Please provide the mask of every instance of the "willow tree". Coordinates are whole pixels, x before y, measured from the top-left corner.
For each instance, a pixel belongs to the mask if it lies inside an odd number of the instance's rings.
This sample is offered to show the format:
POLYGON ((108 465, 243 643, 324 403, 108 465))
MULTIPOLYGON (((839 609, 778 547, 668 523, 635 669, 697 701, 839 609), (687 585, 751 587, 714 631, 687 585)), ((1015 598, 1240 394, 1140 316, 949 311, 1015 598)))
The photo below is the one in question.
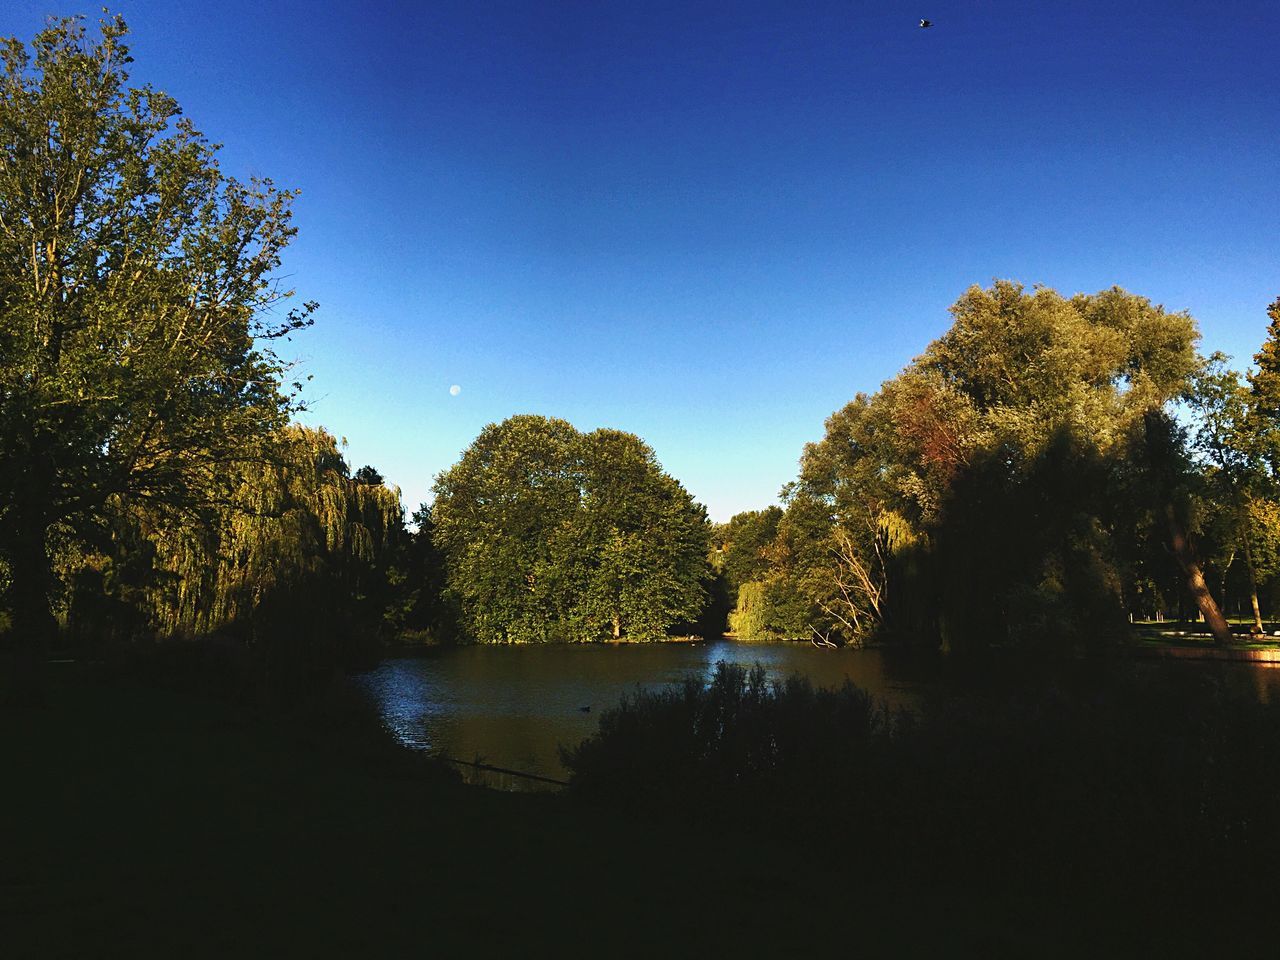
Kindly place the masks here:
POLYGON ((518 416, 486 427, 457 464, 437 477, 432 515, 435 539, 445 556, 450 594, 459 602, 464 628, 477 640, 489 642, 660 638, 671 625, 696 619, 704 599, 709 529, 705 512, 673 478, 663 472, 650 448, 635 436, 611 429, 582 435, 564 420, 534 416, 518 416))
POLYGON ((291 426, 278 435, 269 459, 239 468, 231 498, 214 527, 182 527, 152 531, 158 550, 157 564, 166 574, 151 595, 153 620, 163 633, 203 633, 229 628, 266 652, 328 668, 349 657, 355 647, 376 634, 385 601, 386 566, 403 530, 403 513, 398 489, 352 477, 333 437, 323 430, 291 426))
POLYGON ((0 545, 9 566, 13 634, 31 650, 53 631, 50 531, 74 538, 108 513, 143 503, 157 515, 204 513, 227 497, 225 466, 261 459, 263 440, 287 422, 292 400, 280 387, 286 368, 263 343, 309 323, 314 303, 286 313, 281 303, 292 294, 273 278, 294 229, 289 223, 292 194, 266 181, 239 182, 219 169, 217 153, 170 97, 148 86, 130 87, 125 23, 119 18, 102 21, 92 38, 79 17, 52 21, 29 46, 9 38, 0 54, 0 433, 0 545))
POLYGON ((718 549, 712 558, 723 580, 728 609, 726 615, 729 630, 740 637, 750 639, 779 637, 794 632, 787 629, 784 604, 779 604, 779 590, 786 590, 788 584, 776 554, 780 522, 783 518, 783 509, 775 506, 758 511, 747 511, 734 515, 727 523, 717 527, 715 538, 718 549))
POLYGON ((292 425, 272 437, 265 460, 228 467, 228 498, 209 522, 184 523, 151 509, 145 502, 122 503, 102 535, 92 543, 55 542, 58 573, 72 586, 65 608, 69 624, 93 643, 106 634, 137 632, 169 638, 221 633, 239 638, 285 670, 332 669, 376 637, 388 599, 388 568, 404 532, 399 490, 371 480, 369 472, 352 476, 333 436, 323 430, 292 425))
POLYGON ((917 543, 935 525, 953 477, 982 433, 971 403, 940 377, 909 367, 873 395, 861 394, 826 420, 823 440, 805 445, 798 479, 783 490, 788 512, 784 528, 813 531, 784 550, 790 561, 796 586, 815 604, 817 615, 810 631, 826 636, 836 632, 847 642, 857 643, 883 628, 895 609, 905 616, 909 605, 891 603, 891 570, 896 558, 917 543))

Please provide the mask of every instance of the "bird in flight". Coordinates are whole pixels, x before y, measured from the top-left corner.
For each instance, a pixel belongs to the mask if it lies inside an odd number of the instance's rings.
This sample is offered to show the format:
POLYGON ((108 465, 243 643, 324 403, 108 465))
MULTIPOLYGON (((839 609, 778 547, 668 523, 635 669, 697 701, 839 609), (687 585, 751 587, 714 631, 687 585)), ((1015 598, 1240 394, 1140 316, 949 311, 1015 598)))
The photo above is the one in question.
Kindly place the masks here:
POLYGON ((919 20, 919 27, 923 29, 929 28, 933 25, 931 20, 924 19, 919 20))

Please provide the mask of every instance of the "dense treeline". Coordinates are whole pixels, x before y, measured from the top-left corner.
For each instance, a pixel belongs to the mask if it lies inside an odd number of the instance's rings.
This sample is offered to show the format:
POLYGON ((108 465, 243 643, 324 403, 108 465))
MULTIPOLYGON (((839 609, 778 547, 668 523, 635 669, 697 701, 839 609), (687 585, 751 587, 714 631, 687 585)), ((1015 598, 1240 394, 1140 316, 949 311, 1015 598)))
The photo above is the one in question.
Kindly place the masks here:
POLYGON ((861 394, 827 420, 825 438, 804 448, 798 479, 783 489, 785 508, 740 514, 715 531, 717 563, 735 606, 729 622, 739 635, 859 643, 873 636, 951 648, 980 644, 1069 645, 1102 642, 1134 617, 1199 613, 1220 642, 1229 638, 1223 607, 1244 608, 1262 631, 1262 599, 1276 572, 1277 519, 1280 300, 1270 307, 1271 326, 1249 376, 1228 369, 1223 355, 1200 356, 1195 321, 1119 289, 1066 298, 1048 289, 998 282, 988 289, 970 288, 952 308, 954 325, 905 370, 871 395, 861 394))
POLYGON ((6 43, 0 85, 0 626, 7 652, 30 668, 55 641, 100 651, 139 640, 220 636, 252 650, 269 674, 324 672, 367 660, 384 638, 504 640, 656 638, 700 613, 707 573, 707 517, 637 437, 610 429, 581 435, 563 421, 521 416, 487 428, 459 464, 439 477, 435 506, 423 505, 407 528, 398 492, 371 466, 352 473, 334 436, 295 424, 301 386, 271 345, 310 324, 315 303, 286 310, 292 295, 276 274, 293 233, 290 206, 295 194, 261 179, 245 184, 222 172, 212 146, 164 93, 129 85, 127 29, 119 17, 102 21, 95 39, 77 17, 54 21, 29 45, 6 43))
POLYGON ((30 46, 7 42, 0 79, 0 626, 9 655, 33 664, 56 639, 86 647, 220 635, 256 652, 269 671, 329 671, 370 659, 383 638, 520 642, 660 639, 675 632, 794 638, 830 645, 879 640, 953 649, 995 644, 1071 647, 1119 635, 1129 618, 1198 612, 1221 642, 1230 636, 1223 612, 1249 611, 1258 632, 1280 562, 1280 301, 1270 307, 1271 327, 1247 377, 1198 352, 1195 320, 1116 288, 1074 298, 1005 281, 966 291, 952 308, 953 326, 894 378, 831 415, 822 440, 808 445, 780 506, 743 514, 718 528, 638 437, 612 429, 581 433, 562 420, 527 415, 488 425, 406 526, 398 490, 368 465, 352 473, 334 436, 296 424, 301 386, 271 345, 312 323, 313 302, 292 310, 276 271, 292 236, 290 191, 225 175, 212 146, 164 93, 129 85, 123 21, 105 20, 96 40, 74 19, 55 21, 30 46))

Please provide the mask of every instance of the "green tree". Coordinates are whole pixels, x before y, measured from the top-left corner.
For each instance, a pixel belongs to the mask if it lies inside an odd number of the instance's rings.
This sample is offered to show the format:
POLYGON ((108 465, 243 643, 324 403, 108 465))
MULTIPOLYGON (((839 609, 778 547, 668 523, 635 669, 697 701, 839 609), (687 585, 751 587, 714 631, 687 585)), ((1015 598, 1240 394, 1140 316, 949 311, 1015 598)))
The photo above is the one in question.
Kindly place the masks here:
POLYGON ((465 631, 481 642, 536 642, 614 638, 655 639, 675 623, 696 618, 704 598, 701 584, 709 572, 706 558, 709 532, 705 512, 677 482, 662 472, 650 448, 633 435, 606 429, 583 435, 563 420, 525 415, 487 426, 456 465, 437 477, 432 515, 436 543, 444 553, 450 594, 457 600, 465 631))
POLYGON ((1126 523, 1118 490, 1165 499, 1133 506, 1159 515, 1193 593, 1220 636, 1226 626, 1203 583, 1185 509, 1171 509, 1182 495, 1178 472, 1159 483, 1129 483, 1130 473, 1154 477, 1144 427, 1186 392, 1199 365, 1194 320, 1119 289, 1067 298, 1049 290, 999 280, 989 290, 973 286, 952 306, 953 326, 920 357, 873 395, 861 395, 828 420, 824 440, 806 447, 798 480, 787 490, 788 516, 795 510, 797 532, 787 551, 793 579, 831 626, 850 639, 889 627, 902 636, 933 632, 946 647, 963 643, 1084 641, 1122 623, 1123 568, 1110 531, 1126 523))
POLYGON ((98 643, 105 632, 187 637, 222 632, 237 636, 261 654, 272 676, 292 677, 324 672, 369 659, 370 645, 377 638, 385 609, 390 605, 389 567, 403 539, 403 517, 398 489, 353 479, 334 437, 323 430, 292 425, 279 432, 269 449, 269 459, 231 466, 226 483, 230 497, 210 522, 182 523, 143 502, 120 503, 103 537, 59 542, 59 571, 65 581, 81 585, 67 601, 67 619, 72 626, 87 622, 90 634, 79 639, 98 643))
POLYGON ((457 612, 446 596, 447 588, 444 555, 434 541, 434 521, 430 504, 422 504, 412 517, 416 529, 406 534, 389 570, 389 580, 394 594, 386 612, 387 626, 394 634, 410 634, 436 642, 450 642, 458 638, 457 612))
POLYGON ((575 450, 579 434, 567 421, 534 416, 518 416, 486 427, 454 466, 435 478, 433 516, 435 542, 445 556, 450 593, 458 602, 464 628, 476 641, 555 640, 557 627, 569 614, 567 601, 581 586, 567 581, 576 572, 565 566, 565 555, 575 556, 574 521, 581 508, 582 480, 575 450))
POLYGON ((719 535, 721 554, 720 562, 730 590, 730 599, 736 602, 737 592, 743 584, 764 579, 769 569, 768 549, 776 537, 783 510, 775 505, 762 510, 741 512, 735 515, 721 529, 719 535))
POLYGON ((894 607, 890 602, 891 566, 923 541, 923 531, 934 516, 973 432, 972 413, 965 400, 940 380, 909 370, 884 385, 875 396, 861 394, 826 420, 824 440, 804 446, 798 479, 783 490, 787 505, 788 556, 796 585, 816 609, 809 631, 824 636, 834 633, 855 644, 885 627, 894 607))
POLYGON ((703 583, 709 573, 706 561, 709 530, 705 509, 696 503, 676 480, 663 472, 652 449, 633 434, 602 428, 579 438, 582 483, 581 514, 576 518, 574 546, 589 544, 594 550, 565 558, 571 564, 586 566, 580 580, 586 588, 576 599, 585 637, 592 635, 600 621, 608 622, 612 637, 658 638, 674 623, 696 619, 705 598, 703 583))
POLYGON ((1088 617, 1075 617, 1081 635, 1105 607, 1098 592, 1114 592, 1120 586, 1111 549, 1109 478, 1135 463, 1153 480, 1144 489, 1161 501, 1150 506, 1163 517, 1168 539, 1194 597, 1220 641, 1228 636, 1225 622, 1206 588, 1182 501, 1183 475, 1166 443, 1177 437, 1157 430, 1172 402, 1185 393, 1199 364, 1195 323, 1186 313, 1171 313, 1119 288, 1066 299, 1047 289, 1028 290, 1002 281, 988 290, 972 288, 953 307, 954 325, 917 361, 922 370, 941 377, 971 401, 980 428, 966 465, 958 474, 935 536, 944 582, 944 605, 954 633, 973 635, 985 626, 998 636, 1012 633, 1034 636, 1062 617, 1031 615, 1033 610, 1093 611, 1088 617), (1156 462, 1169 470, 1157 477, 1156 462))
POLYGON ((1280 297, 1267 308, 1269 323, 1263 344, 1254 359, 1257 369, 1251 372, 1248 377, 1252 399, 1253 422, 1250 427, 1256 438, 1260 452, 1268 464, 1274 480, 1280 481, 1280 297))
POLYGON ((743 639, 769 639, 809 636, 810 604, 801 595, 793 574, 786 516, 782 508, 774 506, 760 511, 748 511, 737 514, 722 528, 719 561, 724 572, 731 607, 728 618, 730 632, 743 639))
POLYGON ((216 147, 203 138, 170 97, 147 86, 128 86, 126 26, 119 17, 101 22, 98 38, 89 38, 79 17, 54 21, 27 47, 14 38, 4 42, 0 80, 0 504, 0 544, 10 567, 13 634, 29 648, 46 640, 54 628, 50 602, 56 587, 50 564, 50 533, 74 540, 108 515, 142 502, 158 514, 209 515, 229 494, 227 465, 262 459, 264 443, 286 423, 292 400, 280 390, 285 367, 262 343, 307 324, 314 304, 286 313, 273 313, 291 293, 273 277, 294 230, 289 221, 292 194, 266 181, 242 183, 220 171, 216 147))
POLYGON ((1270 514, 1258 502, 1267 499, 1272 484, 1266 470, 1264 457, 1269 445, 1268 419, 1254 412, 1255 396, 1238 372, 1227 368, 1225 355, 1215 352, 1197 377, 1188 404, 1194 417, 1193 449, 1206 464, 1205 481, 1207 500, 1213 504, 1213 517, 1219 524, 1226 555, 1219 567, 1224 588, 1233 557, 1238 550, 1245 560, 1254 623, 1253 633, 1264 632, 1258 596, 1258 566, 1255 560, 1255 546, 1261 533, 1258 522, 1270 514))
POLYGON ((370 465, 365 465, 360 468, 353 474, 353 478, 356 482, 367 485, 375 486, 383 484, 386 480, 383 476, 377 469, 370 465))

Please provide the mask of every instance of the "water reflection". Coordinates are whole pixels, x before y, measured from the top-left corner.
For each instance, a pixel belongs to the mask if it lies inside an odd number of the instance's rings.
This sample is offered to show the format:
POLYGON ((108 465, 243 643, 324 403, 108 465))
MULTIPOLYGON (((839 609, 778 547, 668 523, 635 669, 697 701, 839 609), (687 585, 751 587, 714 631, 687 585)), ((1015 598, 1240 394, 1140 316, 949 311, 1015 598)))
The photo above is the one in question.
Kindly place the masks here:
POLYGON ((805 644, 724 642, 690 644, 523 646, 479 646, 433 651, 419 658, 390 660, 363 678, 393 733, 405 744, 464 761, 474 761, 554 778, 566 776, 558 754, 558 745, 572 745, 594 732, 600 713, 640 687, 651 688, 679 681, 691 673, 710 677, 718 661, 764 666, 773 678, 801 672, 817 686, 837 686, 847 680, 894 705, 911 705, 918 694, 919 683, 894 671, 878 650, 821 650, 805 644))
POLYGON ((1173 659, 1144 659, 1136 662, 1135 671, 1140 675, 1162 679, 1182 677, 1199 677, 1202 681, 1217 683, 1230 693, 1249 696, 1264 704, 1280 700, 1280 663, 1261 661, 1240 661, 1173 659))
MULTIPOLYGON (((566 778, 557 747, 575 744, 595 731, 601 713, 635 690, 678 682, 691 673, 709 678, 719 660, 743 665, 762 664, 774 679, 800 672, 818 686, 838 686, 847 679, 892 706, 913 707, 939 686, 966 689, 975 679, 963 669, 937 671, 937 665, 901 662, 877 650, 827 650, 797 643, 750 643, 727 641, 694 644, 501 646, 481 646, 436 650, 417 658, 389 660, 362 679, 393 733, 405 744, 463 761, 476 762, 556 779, 566 778)), ((1079 661, 1076 668, 1091 676, 1119 667, 1159 680, 1191 675, 1249 694, 1264 702, 1280 697, 1280 670, 1261 664, 1179 660, 1079 661)), ((505 775, 465 768, 466 777, 501 789, 542 789, 545 785, 505 775)), ((1001 672, 999 662, 987 663, 979 670, 985 680, 1001 672)))

